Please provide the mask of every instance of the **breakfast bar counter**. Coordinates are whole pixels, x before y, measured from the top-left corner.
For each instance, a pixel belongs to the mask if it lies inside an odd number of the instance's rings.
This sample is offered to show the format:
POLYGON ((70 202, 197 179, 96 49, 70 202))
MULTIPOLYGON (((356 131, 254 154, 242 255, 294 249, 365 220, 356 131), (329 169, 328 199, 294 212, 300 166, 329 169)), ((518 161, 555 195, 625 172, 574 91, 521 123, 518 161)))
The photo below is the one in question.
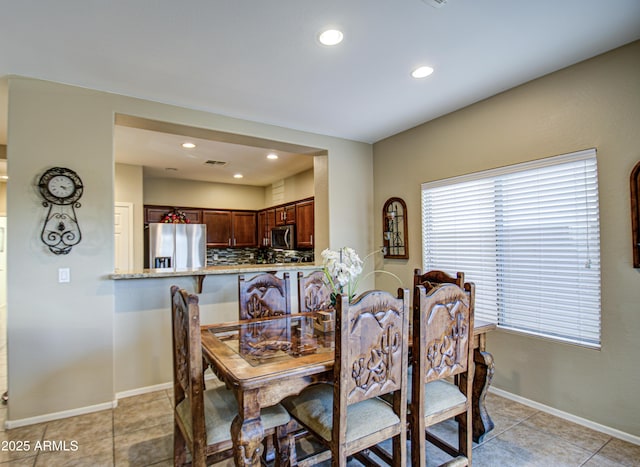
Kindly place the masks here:
POLYGON ((197 285, 196 289, 197 293, 201 293, 202 289, 202 284, 206 276, 211 275, 242 274, 249 274, 269 272, 304 271, 309 271, 321 269, 321 266, 314 263, 292 263, 235 264, 237 265, 224 265, 208 266, 204 268, 192 269, 173 269, 169 268, 157 269, 147 269, 128 271, 120 271, 110 274, 109 278, 115 280, 178 277, 190 276, 195 278, 197 285))

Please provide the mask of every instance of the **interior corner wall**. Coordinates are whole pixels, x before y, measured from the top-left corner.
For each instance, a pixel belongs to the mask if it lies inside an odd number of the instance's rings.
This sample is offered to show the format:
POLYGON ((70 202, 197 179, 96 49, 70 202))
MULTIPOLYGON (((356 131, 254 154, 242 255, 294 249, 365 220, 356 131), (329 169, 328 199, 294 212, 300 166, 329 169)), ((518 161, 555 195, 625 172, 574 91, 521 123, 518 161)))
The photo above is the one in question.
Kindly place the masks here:
POLYGON ((115 164, 114 180, 115 202, 125 202, 133 204, 133 237, 134 259, 133 269, 142 269, 144 264, 144 232, 143 228, 144 222, 143 178, 143 170, 141 166, 125 164, 115 164))
MULTIPOLYGON (((120 394, 170 382, 172 365, 168 289, 169 280, 143 279, 113 281, 109 277, 114 267, 114 115, 119 114, 307 146, 326 151, 324 189, 316 190, 316 200, 321 209, 316 209, 317 249, 347 245, 364 252, 372 246, 373 155, 372 145, 212 114, 144 100, 28 78, 12 76, 9 80, 8 169, 7 207, 8 221, 8 296, 7 319, 9 404, 8 423, 32 423, 37 419, 66 416, 110 403, 120 394), (83 240, 67 255, 53 255, 39 239, 45 213, 35 185, 43 171, 54 166, 70 167, 83 179, 84 192, 77 212, 83 240), (70 268, 72 282, 59 284, 58 268, 70 268)), ((200 304, 207 308, 210 319, 217 319, 217 294, 211 291, 220 282, 208 277, 200 304)), ((225 300, 233 300, 234 287, 226 280, 225 300)), ((193 281, 177 278, 176 283, 193 288, 193 281)))
MULTIPOLYGON (((640 41, 634 43, 546 76, 374 144, 375 210, 380 213, 386 199, 396 195, 407 201, 410 260, 386 260, 383 267, 400 275, 410 285, 413 268, 422 267, 421 222, 421 183, 594 147, 597 151, 601 229, 602 349, 598 351, 537 338, 497 331, 489 334, 487 348, 494 356, 496 365, 493 386, 528 399, 635 436, 640 436, 640 407, 637 396, 640 380, 636 361, 640 331, 640 271, 632 267, 629 176, 640 154, 640 41)), ((375 239, 381 242, 381 214, 375 216, 375 239)), ((569 295, 581 292, 567 289, 569 295)))

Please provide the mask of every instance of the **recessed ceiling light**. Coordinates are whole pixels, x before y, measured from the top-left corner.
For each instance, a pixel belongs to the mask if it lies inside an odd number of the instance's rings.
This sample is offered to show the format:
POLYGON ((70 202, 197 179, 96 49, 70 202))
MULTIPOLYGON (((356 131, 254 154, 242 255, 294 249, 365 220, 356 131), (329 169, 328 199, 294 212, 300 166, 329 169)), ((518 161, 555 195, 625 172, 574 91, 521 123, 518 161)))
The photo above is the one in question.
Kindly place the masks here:
POLYGON ((430 75, 434 72, 434 69, 428 66, 421 66, 417 68, 411 73, 411 76, 418 79, 420 78, 424 78, 430 75))
POLYGON ((196 147, 197 146, 193 143, 189 142, 186 142, 182 144, 182 147, 188 149, 192 149, 196 147))
POLYGON ((274 153, 269 153, 266 157, 271 160, 275 160, 278 159, 278 155, 274 153))
POLYGON ((328 29, 319 34, 319 41, 324 45, 331 46, 339 44, 343 39, 343 34, 341 31, 334 29, 328 29))
POLYGON ((235 173, 233 177, 237 179, 239 179, 243 178, 243 175, 240 173, 235 173))

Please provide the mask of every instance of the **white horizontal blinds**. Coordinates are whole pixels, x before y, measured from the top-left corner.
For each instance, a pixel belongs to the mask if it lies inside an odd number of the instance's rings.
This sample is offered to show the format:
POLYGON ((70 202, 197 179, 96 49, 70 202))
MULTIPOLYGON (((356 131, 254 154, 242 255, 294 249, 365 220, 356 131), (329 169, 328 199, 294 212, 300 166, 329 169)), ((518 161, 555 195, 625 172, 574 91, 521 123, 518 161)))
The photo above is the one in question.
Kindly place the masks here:
POLYGON ((491 180, 476 180, 448 186, 442 186, 423 191, 423 214, 422 218, 423 246, 423 271, 438 269, 453 275, 459 271, 464 272, 466 279, 476 284, 476 318, 497 322, 497 291, 496 234, 493 204, 494 199, 493 184, 491 180))
POLYGON ((423 221, 424 269, 442 269, 449 272, 464 271, 468 280, 476 283, 476 318, 494 320, 503 328, 596 347, 600 345, 600 273, 597 168, 594 149, 572 154, 453 179, 423 185, 423 221), (466 222, 453 220, 462 214, 466 222))

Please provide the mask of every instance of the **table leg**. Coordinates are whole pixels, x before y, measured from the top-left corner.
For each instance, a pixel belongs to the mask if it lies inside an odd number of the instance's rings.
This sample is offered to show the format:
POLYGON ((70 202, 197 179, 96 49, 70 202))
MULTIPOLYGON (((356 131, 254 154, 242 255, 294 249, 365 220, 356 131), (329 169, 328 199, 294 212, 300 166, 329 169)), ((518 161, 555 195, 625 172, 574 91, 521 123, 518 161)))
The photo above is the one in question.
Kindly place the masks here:
POLYGON ((486 395, 494 373, 494 363, 492 355, 484 350, 484 340, 481 335, 480 346, 474 350, 474 354, 475 370, 473 384, 473 405, 472 410, 473 440, 476 442, 481 442, 485 434, 494 428, 494 424, 489 415, 486 409, 485 402, 486 395))
POLYGON ((262 441, 264 437, 264 430, 260 416, 260 409, 257 399, 257 393, 246 392, 240 396, 238 403, 239 412, 232 422, 231 429, 231 433, 233 444, 235 465, 240 466, 261 466, 260 458, 263 448, 262 441))
POLYGON ((278 441, 275 465, 282 467, 288 467, 297 465, 297 460, 295 446, 295 437, 294 433, 299 427, 293 418, 287 425, 276 427, 276 433, 278 441))

